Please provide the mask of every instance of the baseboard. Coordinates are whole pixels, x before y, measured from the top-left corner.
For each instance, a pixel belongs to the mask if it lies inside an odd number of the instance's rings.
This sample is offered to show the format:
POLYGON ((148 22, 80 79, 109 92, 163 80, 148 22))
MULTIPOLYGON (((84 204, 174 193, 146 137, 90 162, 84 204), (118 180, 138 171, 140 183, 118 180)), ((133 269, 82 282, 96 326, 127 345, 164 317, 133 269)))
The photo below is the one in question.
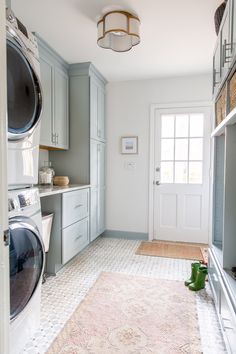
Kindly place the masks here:
POLYGON ((148 233, 134 232, 125 231, 109 230, 105 230, 101 236, 103 237, 110 238, 116 238, 134 240, 148 240, 148 233))

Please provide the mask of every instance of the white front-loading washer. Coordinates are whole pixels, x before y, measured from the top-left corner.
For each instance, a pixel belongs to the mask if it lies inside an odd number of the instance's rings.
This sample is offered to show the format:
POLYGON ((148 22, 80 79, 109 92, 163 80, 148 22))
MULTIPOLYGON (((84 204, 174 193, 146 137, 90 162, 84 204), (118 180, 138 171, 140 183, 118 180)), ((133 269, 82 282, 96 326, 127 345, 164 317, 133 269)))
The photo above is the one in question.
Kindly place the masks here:
POLYGON ((39 196, 37 188, 30 188, 32 189, 16 190, 9 191, 8 199, 9 219, 10 245, 10 339, 10 354, 19 354, 38 328, 40 325, 40 311, 41 289, 42 277, 45 259, 45 255, 43 241, 41 236, 42 228, 42 220, 40 202, 39 196))
POLYGON ((8 181, 9 189, 22 188, 38 183, 38 162, 40 131, 40 119, 42 108, 42 91, 40 81, 40 67, 37 41, 34 35, 26 29, 26 28, 15 16, 11 10, 7 10, 6 14, 7 56, 7 110, 8 132, 8 181))

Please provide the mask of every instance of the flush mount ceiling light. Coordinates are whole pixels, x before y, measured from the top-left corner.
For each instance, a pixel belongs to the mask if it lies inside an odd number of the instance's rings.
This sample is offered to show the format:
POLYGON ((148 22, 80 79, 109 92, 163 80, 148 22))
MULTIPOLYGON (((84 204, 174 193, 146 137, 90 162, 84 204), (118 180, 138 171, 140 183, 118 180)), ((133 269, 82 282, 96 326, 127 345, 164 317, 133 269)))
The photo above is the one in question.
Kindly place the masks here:
POLYGON ((140 39, 139 32, 140 21, 138 17, 131 14, 131 13, 124 11, 117 10, 115 11, 111 11, 107 13, 99 20, 97 24, 98 30, 98 38, 97 42, 100 47, 107 49, 111 49, 118 52, 125 52, 130 50, 134 46, 140 43, 140 39))

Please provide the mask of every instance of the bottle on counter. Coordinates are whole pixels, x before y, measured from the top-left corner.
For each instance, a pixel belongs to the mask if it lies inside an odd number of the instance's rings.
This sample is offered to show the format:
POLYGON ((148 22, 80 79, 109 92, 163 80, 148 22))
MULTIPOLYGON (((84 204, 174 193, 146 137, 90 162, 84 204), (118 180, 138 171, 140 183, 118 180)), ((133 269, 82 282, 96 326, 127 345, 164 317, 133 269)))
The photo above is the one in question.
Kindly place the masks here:
POLYGON ((53 185, 53 178, 55 174, 55 172, 51 165, 51 162, 49 161, 44 161, 44 166, 40 168, 39 173, 39 184, 44 185, 53 185))

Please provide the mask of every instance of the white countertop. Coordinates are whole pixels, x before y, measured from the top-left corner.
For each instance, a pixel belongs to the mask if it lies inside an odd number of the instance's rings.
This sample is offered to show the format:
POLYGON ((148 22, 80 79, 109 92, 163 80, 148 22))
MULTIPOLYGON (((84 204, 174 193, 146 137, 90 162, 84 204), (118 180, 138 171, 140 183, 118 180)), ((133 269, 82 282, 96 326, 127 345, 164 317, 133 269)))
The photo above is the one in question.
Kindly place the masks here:
POLYGON ((42 185, 38 185, 34 186, 37 187, 39 191, 39 196, 42 197, 68 192, 81 189, 88 188, 90 187, 90 185, 78 184, 70 184, 66 186, 58 186, 52 185, 54 186, 42 185))

